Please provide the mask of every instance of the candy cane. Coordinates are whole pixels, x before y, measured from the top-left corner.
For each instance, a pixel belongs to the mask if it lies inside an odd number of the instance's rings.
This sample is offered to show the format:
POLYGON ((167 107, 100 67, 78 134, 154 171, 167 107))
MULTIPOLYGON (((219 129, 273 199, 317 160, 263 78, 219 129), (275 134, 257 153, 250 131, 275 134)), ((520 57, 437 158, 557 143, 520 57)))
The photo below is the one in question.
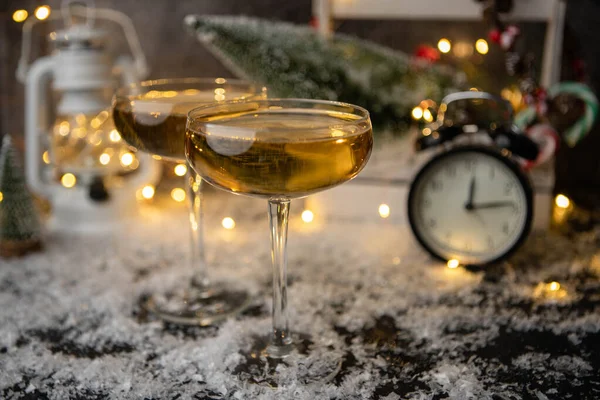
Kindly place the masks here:
POLYGON ((598 115, 599 109, 598 99, 594 94, 589 87, 583 84, 575 82, 563 82, 555 85, 547 92, 551 98, 563 93, 570 94, 583 101, 585 105, 585 111, 583 117, 579 119, 563 133, 563 137, 569 146, 573 147, 585 136, 589 133, 598 115))

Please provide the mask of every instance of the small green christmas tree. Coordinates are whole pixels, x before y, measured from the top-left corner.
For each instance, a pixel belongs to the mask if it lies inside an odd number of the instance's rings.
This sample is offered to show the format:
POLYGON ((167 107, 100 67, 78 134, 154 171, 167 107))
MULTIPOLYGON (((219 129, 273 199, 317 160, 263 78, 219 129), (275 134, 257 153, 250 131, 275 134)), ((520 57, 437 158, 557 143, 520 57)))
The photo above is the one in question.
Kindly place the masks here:
POLYGON ((0 257, 20 256, 37 249, 41 248, 40 219, 31 195, 27 188, 21 167, 18 160, 17 153, 12 144, 10 136, 6 135, 3 140, 0 152, 0 257))
POLYGON ((199 16, 189 15, 185 20, 186 29, 194 34, 239 77, 259 82, 267 86, 271 97, 286 97, 315 98, 344 101, 365 107, 370 111, 373 123, 377 127, 390 129, 394 132, 402 132, 411 122, 411 110, 424 99, 440 100, 448 93, 456 90, 462 76, 448 68, 417 61, 404 54, 367 41, 344 35, 336 34, 325 40, 312 29, 291 24, 244 17, 214 16, 199 16))

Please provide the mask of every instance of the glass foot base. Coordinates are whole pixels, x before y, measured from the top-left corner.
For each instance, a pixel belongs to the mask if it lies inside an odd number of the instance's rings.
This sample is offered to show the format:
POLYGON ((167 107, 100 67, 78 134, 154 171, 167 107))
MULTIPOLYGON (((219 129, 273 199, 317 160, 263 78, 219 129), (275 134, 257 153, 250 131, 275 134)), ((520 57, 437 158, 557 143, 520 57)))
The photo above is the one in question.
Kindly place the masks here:
POLYGON ((321 384, 331 381, 340 372, 343 358, 342 352, 336 351, 330 346, 315 345, 308 335, 292 335, 293 341, 289 346, 290 353, 283 357, 270 357, 268 352, 270 348, 270 337, 256 337, 250 350, 243 353, 245 359, 233 371, 240 379, 251 383, 274 388, 296 382, 304 385, 321 384))
POLYGON ((142 306, 145 310, 163 320, 172 323, 182 325, 209 326, 241 312, 250 305, 250 297, 248 292, 237 288, 231 288, 219 283, 206 287, 200 288, 192 285, 185 289, 164 293, 157 293, 146 297, 142 302, 142 306))

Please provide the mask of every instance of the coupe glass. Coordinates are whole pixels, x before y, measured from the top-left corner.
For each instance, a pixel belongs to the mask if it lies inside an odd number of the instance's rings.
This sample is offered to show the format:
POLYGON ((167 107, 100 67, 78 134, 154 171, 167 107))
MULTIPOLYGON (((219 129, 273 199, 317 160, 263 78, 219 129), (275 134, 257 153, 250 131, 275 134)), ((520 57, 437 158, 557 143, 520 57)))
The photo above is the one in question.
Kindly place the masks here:
MULTIPOLYGON (((297 99, 255 100, 231 101, 192 110, 188 116, 185 148, 188 163, 206 182, 228 192, 267 199, 270 228, 273 281, 272 333, 261 351, 264 359, 282 359, 293 353, 302 359, 304 351, 298 348, 302 341, 291 335, 287 312, 287 255, 286 250, 289 212, 291 199, 299 198, 334 187, 355 177, 365 166, 370 156, 373 142, 372 129, 368 111, 356 106, 339 102, 297 99)), ((302 379, 306 381, 320 380, 327 368, 320 368, 321 372, 310 373, 302 379)))
MULTIPOLYGON (((262 98, 266 97, 266 89, 247 82, 218 78, 214 79, 202 78, 182 78, 147 81, 125 87, 117 91, 113 103, 113 118, 117 129, 123 139, 131 146, 138 150, 172 161, 185 163, 184 143, 187 112, 200 105, 220 102, 233 99, 262 98)), ((189 286, 182 290, 166 293, 159 293, 148 296, 142 304, 145 308, 162 319, 173 323, 192 325, 210 325, 242 310, 248 303, 248 293, 238 288, 230 288, 224 283, 210 283, 207 277, 203 237, 201 186, 201 179, 188 167, 186 175, 186 186, 188 190, 189 217, 191 230, 191 246, 190 269, 195 271, 189 286)))

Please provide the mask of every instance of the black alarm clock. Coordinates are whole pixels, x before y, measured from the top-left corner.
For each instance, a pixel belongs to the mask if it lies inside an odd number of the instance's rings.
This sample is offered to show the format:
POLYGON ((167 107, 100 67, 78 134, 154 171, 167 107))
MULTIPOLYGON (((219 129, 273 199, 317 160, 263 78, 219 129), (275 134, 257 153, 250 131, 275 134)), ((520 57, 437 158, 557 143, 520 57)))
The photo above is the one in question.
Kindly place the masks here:
POLYGON ((502 100, 480 92, 466 92, 453 95, 442 102, 441 113, 434 128, 435 142, 428 138, 432 133, 417 140, 417 149, 423 149, 452 141, 460 134, 485 133, 492 138, 491 144, 472 144, 445 148, 425 164, 411 183, 408 200, 408 215, 411 228, 418 242, 432 255, 443 260, 457 259, 462 265, 484 265, 504 259, 522 244, 530 232, 533 215, 533 191, 529 179, 517 162, 517 157, 534 160, 537 156, 537 145, 524 135, 514 131, 508 119, 500 118, 506 105, 502 100), (469 115, 469 107, 478 111, 488 108, 499 112, 486 115, 469 115), (457 112, 449 116, 448 111, 454 108, 457 112), (465 107, 459 107, 455 102, 462 103, 465 107))

